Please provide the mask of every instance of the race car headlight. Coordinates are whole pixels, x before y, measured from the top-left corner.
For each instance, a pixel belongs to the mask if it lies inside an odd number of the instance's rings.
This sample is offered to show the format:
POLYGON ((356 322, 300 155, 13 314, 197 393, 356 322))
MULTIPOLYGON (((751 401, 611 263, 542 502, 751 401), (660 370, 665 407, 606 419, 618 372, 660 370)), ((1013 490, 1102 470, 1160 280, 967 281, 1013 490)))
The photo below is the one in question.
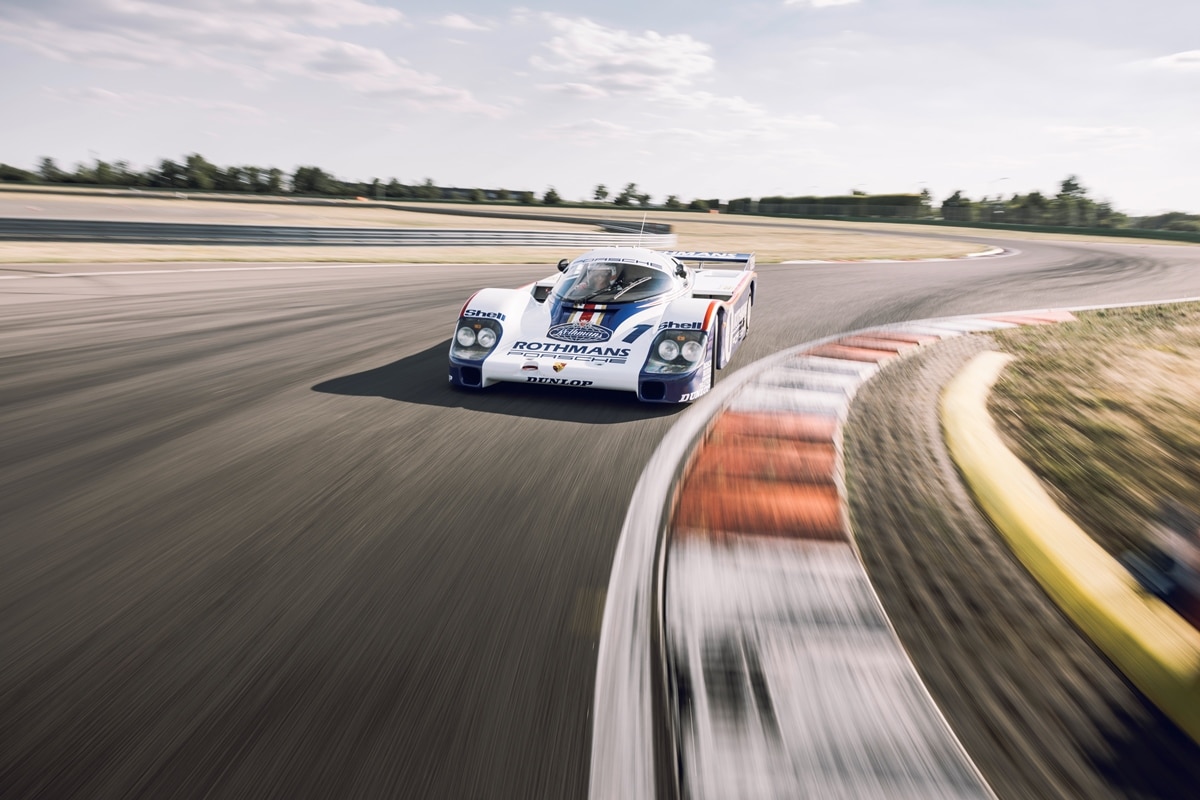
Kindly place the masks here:
POLYGON ((497 345, 503 333, 499 322, 493 319, 461 318, 451 344, 451 356, 460 360, 473 361, 482 361, 497 345))
POLYGON ((680 374, 694 371, 706 352, 708 334, 704 331, 692 329, 686 330, 669 329, 660 332, 653 343, 643 371, 648 373, 665 374, 680 374))

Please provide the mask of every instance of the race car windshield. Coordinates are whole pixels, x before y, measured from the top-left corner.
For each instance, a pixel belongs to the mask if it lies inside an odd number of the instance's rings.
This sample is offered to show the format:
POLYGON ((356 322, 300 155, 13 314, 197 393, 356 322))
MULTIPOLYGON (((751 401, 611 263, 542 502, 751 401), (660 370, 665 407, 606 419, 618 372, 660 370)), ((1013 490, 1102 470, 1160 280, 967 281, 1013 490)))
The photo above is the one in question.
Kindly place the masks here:
POLYGON ((672 287, 672 278, 661 270, 641 264, 603 261, 584 261, 572 264, 559 282, 556 292, 558 299, 569 302, 623 303, 644 300, 669 291, 672 287))

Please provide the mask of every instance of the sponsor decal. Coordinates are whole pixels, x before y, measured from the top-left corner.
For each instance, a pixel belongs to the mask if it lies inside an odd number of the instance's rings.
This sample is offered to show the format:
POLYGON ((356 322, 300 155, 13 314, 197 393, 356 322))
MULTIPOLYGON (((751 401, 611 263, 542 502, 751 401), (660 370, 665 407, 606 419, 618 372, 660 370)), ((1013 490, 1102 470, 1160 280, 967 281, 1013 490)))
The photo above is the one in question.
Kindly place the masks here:
POLYGON ((675 257, 684 259, 691 258, 708 258, 746 260, 749 254, 745 254, 725 252, 682 251, 664 251, 666 255, 670 255, 675 257))
POLYGON ((708 389, 707 388, 683 394, 680 399, 680 402, 687 402, 695 400, 708 393, 708 389))
POLYGON ((565 322, 551 327, 547 333, 548 337, 555 340, 574 343, 592 343, 608 341, 614 332, 609 329, 599 325, 586 322, 565 322))
POLYGON ((589 386, 593 385, 593 381, 561 378, 539 377, 531 377, 526 377, 526 381, 532 383, 571 386, 589 386))
POLYGON ((644 264, 653 263, 646 260, 633 258, 617 257, 610 257, 603 256, 595 258, 582 258, 573 263, 581 264, 600 263, 615 263, 644 264))
POLYGON ((612 357, 628 357, 631 352, 631 348, 617 348, 605 346, 590 346, 582 344, 562 344, 554 342, 542 342, 516 341, 510 354, 528 355, 534 353, 544 353, 578 355, 588 355, 612 357))
POLYGON ((665 321, 658 326, 658 330, 668 329, 695 330, 702 330, 705 325, 701 322, 685 322, 665 321))
POLYGON ((578 362, 598 364, 626 364, 632 349, 603 346, 592 346, 580 344, 567 344, 551 342, 539 342, 517 341, 507 353, 511 356, 521 356, 528 361, 544 358, 553 359, 558 362, 578 362))
POLYGON ((734 320, 735 336, 739 341, 745 337, 746 333, 747 318, 748 312, 748 303, 743 303, 735 313, 734 320))
MULTIPOLYGON (((545 353, 543 354, 527 354, 526 358, 534 359, 539 358, 564 359, 571 362, 578 363, 589 363, 598 365, 609 364, 626 364, 628 360, 627 357, 614 357, 594 355, 577 355, 545 353)), ((509 355, 515 354, 515 351, 510 351, 509 355)))
POLYGON ((560 372, 567 366, 566 362, 556 361, 553 365, 553 370, 556 372, 560 372))
POLYGON ((504 321, 506 318, 505 314, 498 312, 492 312, 469 308, 463 311, 463 317, 476 318, 481 318, 494 319, 504 321))
POLYGON ((653 326, 649 324, 640 324, 631 330, 622 340, 627 343, 632 343, 653 326))

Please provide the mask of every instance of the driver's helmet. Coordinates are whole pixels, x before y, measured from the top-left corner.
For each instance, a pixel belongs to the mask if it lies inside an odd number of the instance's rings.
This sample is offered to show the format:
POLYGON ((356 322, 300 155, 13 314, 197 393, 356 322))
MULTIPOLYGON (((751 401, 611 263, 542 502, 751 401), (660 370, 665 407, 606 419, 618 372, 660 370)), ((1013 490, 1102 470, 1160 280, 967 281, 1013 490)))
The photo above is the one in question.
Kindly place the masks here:
POLYGON ((608 289, 616 280, 619 270, 618 265, 602 262, 596 262, 590 264, 586 267, 582 282, 589 292, 602 291, 608 289))

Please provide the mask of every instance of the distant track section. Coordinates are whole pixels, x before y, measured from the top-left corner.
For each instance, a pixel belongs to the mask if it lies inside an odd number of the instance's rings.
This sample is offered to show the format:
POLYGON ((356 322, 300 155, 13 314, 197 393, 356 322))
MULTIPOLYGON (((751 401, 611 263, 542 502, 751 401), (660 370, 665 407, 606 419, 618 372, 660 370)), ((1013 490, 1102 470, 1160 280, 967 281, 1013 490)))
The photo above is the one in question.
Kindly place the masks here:
POLYGON ((168 223, 11 218, 0 218, 0 241, 93 242, 152 244, 315 246, 461 246, 483 245, 592 247, 640 244, 647 247, 674 247, 677 241, 675 234, 630 232, 627 224, 596 223, 605 231, 588 233, 506 230, 371 228, 232 225, 224 224, 168 223))

